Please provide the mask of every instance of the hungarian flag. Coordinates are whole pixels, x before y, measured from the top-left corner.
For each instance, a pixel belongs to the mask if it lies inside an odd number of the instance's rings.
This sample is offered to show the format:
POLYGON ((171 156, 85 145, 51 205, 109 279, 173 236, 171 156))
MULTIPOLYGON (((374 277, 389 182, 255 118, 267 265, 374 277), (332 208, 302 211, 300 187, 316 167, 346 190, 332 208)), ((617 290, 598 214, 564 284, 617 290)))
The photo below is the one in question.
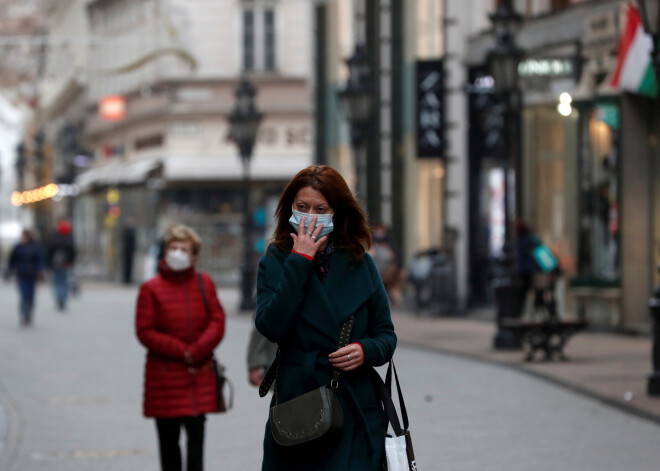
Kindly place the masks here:
POLYGON ((627 9, 625 27, 619 43, 618 58, 616 69, 611 81, 611 86, 629 92, 652 97, 656 97, 658 93, 658 86, 655 78, 650 56, 653 46, 651 35, 645 34, 638 9, 632 3, 627 9))

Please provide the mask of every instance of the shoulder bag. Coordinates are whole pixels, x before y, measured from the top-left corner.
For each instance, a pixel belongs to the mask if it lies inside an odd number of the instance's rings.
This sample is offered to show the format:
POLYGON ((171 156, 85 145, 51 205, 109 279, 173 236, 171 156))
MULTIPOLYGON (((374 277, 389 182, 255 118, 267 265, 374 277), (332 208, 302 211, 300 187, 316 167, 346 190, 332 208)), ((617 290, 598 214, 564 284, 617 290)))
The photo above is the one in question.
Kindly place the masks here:
POLYGON ((386 379, 384 383, 379 374, 373 368, 372 371, 378 394, 381 400, 388 423, 392 428, 393 434, 386 434, 385 439, 385 445, 386 463, 384 463, 384 469, 388 471, 417 471, 417 466, 414 454, 411 437, 410 433, 408 429, 409 425, 408 417, 396 369, 392 360, 390 360, 386 375, 386 379), (392 399, 391 390, 391 384, 392 372, 393 370, 396 383, 403 426, 400 421, 392 399))
MULTIPOLYGON (((290 447, 295 446, 325 444, 337 438, 342 430, 344 421, 340 405, 334 392, 338 388, 341 371, 335 367, 330 386, 322 386, 302 395, 277 405, 277 384, 274 389, 275 405, 271 407, 269 415, 271 432, 276 443, 282 446, 290 447)), ((259 389, 260 396, 264 397, 269 391, 275 380, 279 363, 279 349, 278 354, 269 368, 259 389)), ((353 325, 353 315, 342 326, 338 349, 348 345, 353 325)))
MULTIPOLYGON (((218 412, 222 413, 227 411, 233 407, 233 385, 226 375, 225 373, 226 369, 225 366, 218 362, 214 355, 212 358, 212 365, 216 380, 216 391, 218 412), (228 400, 225 400, 224 392, 225 386, 226 384, 228 391, 228 400)), ((201 274, 198 274, 197 276, 208 322, 210 319, 210 313, 201 274)))

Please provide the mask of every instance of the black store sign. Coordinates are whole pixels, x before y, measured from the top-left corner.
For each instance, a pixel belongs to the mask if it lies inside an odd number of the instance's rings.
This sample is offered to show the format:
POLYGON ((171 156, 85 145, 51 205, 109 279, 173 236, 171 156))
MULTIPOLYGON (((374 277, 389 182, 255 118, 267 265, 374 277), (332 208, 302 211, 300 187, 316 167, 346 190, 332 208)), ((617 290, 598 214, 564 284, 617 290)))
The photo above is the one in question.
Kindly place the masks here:
POLYGON ((445 137, 444 132, 444 102, 445 78, 442 59, 437 60, 417 61, 417 68, 417 156, 423 158, 436 158, 444 156, 445 137))

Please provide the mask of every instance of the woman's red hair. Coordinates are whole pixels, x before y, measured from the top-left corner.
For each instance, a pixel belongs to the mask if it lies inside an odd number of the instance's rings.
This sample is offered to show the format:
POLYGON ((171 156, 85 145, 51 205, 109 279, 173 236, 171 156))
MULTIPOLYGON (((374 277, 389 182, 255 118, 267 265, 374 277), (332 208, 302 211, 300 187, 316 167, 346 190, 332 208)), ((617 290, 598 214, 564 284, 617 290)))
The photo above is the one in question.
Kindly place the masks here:
POLYGON ((371 234, 363 211, 342 176, 330 166, 320 165, 307 167, 299 172, 287 185, 280 198, 275 215, 277 219, 277 225, 271 243, 286 252, 290 252, 293 246, 293 241, 289 233, 295 232, 289 222, 292 212, 293 201, 300 190, 307 187, 311 187, 322 194, 334 211, 333 223, 334 227, 332 235, 335 247, 349 252, 356 263, 360 263, 371 244, 371 234))

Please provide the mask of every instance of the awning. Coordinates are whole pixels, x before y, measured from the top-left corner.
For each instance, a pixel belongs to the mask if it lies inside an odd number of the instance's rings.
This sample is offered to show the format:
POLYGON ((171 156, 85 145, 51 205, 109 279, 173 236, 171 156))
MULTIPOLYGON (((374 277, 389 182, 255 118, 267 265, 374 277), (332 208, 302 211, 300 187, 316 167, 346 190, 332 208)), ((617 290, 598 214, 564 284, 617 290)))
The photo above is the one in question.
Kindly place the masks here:
MULTIPOLYGON (((150 173, 162 166, 162 172, 161 176, 165 182, 202 182, 225 181, 240 181, 243 177, 243 170, 242 163, 238 155, 230 155, 210 155, 198 156, 172 155, 164 157, 123 162, 114 162, 89 169, 76 177, 76 182, 82 191, 87 191, 91 188, 124 185, 140 184, 146 182, 150 173)), ((274 155, 255 155, 250 161, 250 178, 256 181, 282 180, 287 181, 304 168, 311 165, 311 156, 307 154, 300 154, 274 155)))
POLYGON ((163 164, 160 158, 124 162, 115 162, 90 169, 80 174, 76 178, 76 182, 82 191, 86 191, 92 187, 97 186, 103 187, 109 186, 138 184, 146 181, 149 173, 163 164))
MULTIPOLYGON (((223 181, 240 180, 244 177, 242 163, 238 155, 233 155, 205 156, 169 156, 164 159, 163 178, 169 182, 200 181, 223 181)), ((250 175, 252 180, 289 180, 301 170, 311 164, 311 156, 307 154, 267 155, 257 154, 250 160, 250 175)))

